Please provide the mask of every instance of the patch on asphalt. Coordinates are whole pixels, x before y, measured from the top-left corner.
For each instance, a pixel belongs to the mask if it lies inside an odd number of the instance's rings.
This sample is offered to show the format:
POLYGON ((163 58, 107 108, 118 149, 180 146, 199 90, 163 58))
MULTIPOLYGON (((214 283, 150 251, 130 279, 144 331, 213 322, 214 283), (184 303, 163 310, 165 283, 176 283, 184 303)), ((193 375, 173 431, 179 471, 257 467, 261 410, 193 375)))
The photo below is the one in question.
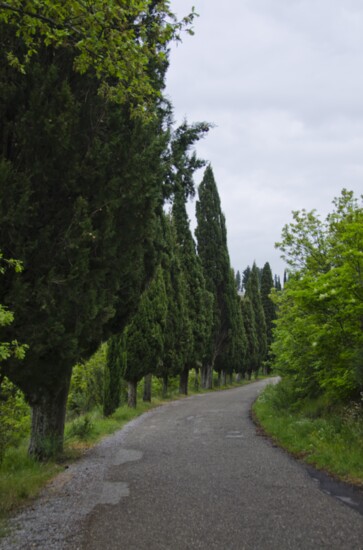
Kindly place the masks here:
POLYGON ((141 460, 143 453, 140 451, 138 451, 130 449, 120 449, 115 455, 111 463, 115 466, 119 466, 125 463, 130 462, 141 460))
POLYGON ((231 431, 227 433, 225 437, 231 439, 242 439, 244 437, 242 433, 239 431, 231 431))
POLYGON ((121 482, 104 482, 103 484, 101 498, 100 496, 99 504, 109 504, 114 505, 118 504, 123 497, 128 497, 130 494, 129 488, 127 483, 121 482))

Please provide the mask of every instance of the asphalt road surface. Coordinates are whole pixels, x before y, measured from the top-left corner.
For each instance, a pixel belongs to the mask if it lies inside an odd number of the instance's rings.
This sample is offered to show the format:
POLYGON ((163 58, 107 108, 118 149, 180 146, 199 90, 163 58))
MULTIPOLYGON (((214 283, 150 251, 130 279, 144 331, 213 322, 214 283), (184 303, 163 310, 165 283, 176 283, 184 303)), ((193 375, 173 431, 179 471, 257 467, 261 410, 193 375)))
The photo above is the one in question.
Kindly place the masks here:
POLYGON ((260 382, 227 391, 204 394, 184 399, 156 409, 98 447, 80 464, 70 471, 47 492, 32 512, 19 519, 19 531, 4 548, 33 548, 99 550, 202 550, 339 549, 363 549, 363 516, 337 499, 324 493, 302 465, 274 446, 265 438, 257 435, 249 416, 250 405, 267 382, 260 382), (68 531, 61 533, 66 523, 68 531))

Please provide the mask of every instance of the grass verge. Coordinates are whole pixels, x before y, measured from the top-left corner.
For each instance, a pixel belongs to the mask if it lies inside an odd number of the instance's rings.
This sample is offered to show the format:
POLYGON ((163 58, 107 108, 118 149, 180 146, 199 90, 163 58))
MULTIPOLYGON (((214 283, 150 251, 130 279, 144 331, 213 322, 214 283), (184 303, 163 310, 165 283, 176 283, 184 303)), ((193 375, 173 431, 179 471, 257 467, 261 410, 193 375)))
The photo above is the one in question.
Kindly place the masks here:
POLYGON ((264 431, 268 435, 279 445, 294 455, 319 469, 323 470, 342 480, 363 487, 363 413, 362 404, 354 403, 345 406, 333 404, 322 398, 306 400, 299 402, 293 401, 287 384, 283 382, 277 385, 268 386, 253 405, 253 415, 264 431))

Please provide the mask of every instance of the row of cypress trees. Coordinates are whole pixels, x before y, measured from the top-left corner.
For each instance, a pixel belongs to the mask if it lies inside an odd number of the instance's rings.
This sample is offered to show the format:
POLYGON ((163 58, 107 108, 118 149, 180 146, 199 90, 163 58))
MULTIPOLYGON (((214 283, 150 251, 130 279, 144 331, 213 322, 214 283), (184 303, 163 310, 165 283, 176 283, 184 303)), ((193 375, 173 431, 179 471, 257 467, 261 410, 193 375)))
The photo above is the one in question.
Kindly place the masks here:
POLYGON ((77 0, 67 2, 69 14, 62 3, 41 2, 25 14, 21 6, 14 11, 3 5, 0 16, 0 247, 5 257, 18 259, 24 268, 21 274, 7 270, 0 282, 0 303, 15 315, 13 322, 2 328, 1 342, 18 341, 28 347, 22 360, 15 354, 0 363, 0 390, 5 377, 21 389, 32 410, 30 453, 41 460, 62 451, 67 400, 73 365, 92 356, 102 342, 123 330, 135 313, 144 290, 151 282, 159 258, 155 243, 164 202, 171 194, 178 174, 182 170, 188 185, 188 173, 198 166, 197 157, 185 154, 186 149, 209 129, 207 124, 183 125, 174 133, 171 106, 163 95, 169 43, 184 23, 178 24, 165 1, 114 3, 105 9, 104 3, 95 11, 77 0), (98 52, 103 37, 112 37, 88 69, 77 65, 83 34, 89 47, 98 52), (121 48, 133 61, 125 71, 121 48), (73 35, 67 21, 74 14, 73 35), (121 66, 110 65, 109 60, 121 61, 121 66), (119 91, 120 102, 113 97, 112 91, 119 91), (112 26, 112 32, 107 32, 103 24, 112 26), (59 41, 50 37, 60 33, 59 41), (29 40, 34 46, 29 54, 29 40))
POLYGON ((269 362, 268 351, 272 338, 272 326, 275 315, 274 305, 269 296, 273 285, 272 273, 268 262, 261 271, 255 263, 245 279, 245 293, 240 292, 230 262, 227 244, 226 225, 212 168, 208 165, 199 188, 196 209, 197 226, 195 232, 197 243, 193 240, 186 208, 188 196, 185 185, 175 185, 170 213, 161 213, 155 247, 158 260, 154 276, 141 296, 137 311, 122 332, 111 339, 108 346, 104 406, 104 414, 109 415, 119 406, 121 377, 128 382, 128 405, 136 407, 137 384, 144 378, 145 390, 144 399, 150 399, 150 378, 153 374, 162 380, 164 394, 167 390, 169 378, 179 376, 180 382, 179 392, 187 395, 189 371, 194 368, 203 388, 212 388, 213 371, 218 372, 218 384, 225 384, 227 375, 237 374, 239 378, 250 377, 269 362))
MULTIPOLYGON (((0 15, 0 248, 6 258, 18 259, 24 268, 21 274, 8 270, 1 279, 0 304, 15 315, 12 323, 3 327, 1 341, 25 343, 27 351, 21 360, 15 354, 0 363, 0 388, 5 377, 22 390, 32 410, 30 453, 41 460, 62 450, 67 398, 74 364, 91 357, 101 343, 110 339, 108 364, 121 363, 124 377, 130 382, 130 400, 139 377, 154 371, 166 384, 171 374, 181 374, 181 388, 185 391, 190 368, 200 368, 203 386, 210 387, 214 368, 222 378, 228 371, 246 372, 247 336, 227 249, 225 223, 212 170, 208 167, 199 190, 197 209, 197 251, 191 235, 185 210, 186 199, 193 193, 193 172, 203 164, 189 149, 208 129, 208 124, 182 125, 173 132, 172 108, 163 95, 168 59, 168 45, 193 18, 193 13, 178 23, 169 8, 169 1, 112 3, 107 8, 99 2, 94 10, 77 0, 53 3, 39 0, 30 12, 4 3, 0 15), (174 200, 170 215, 163 214, 164 201, 174 200), (68 17, 75 19, 70 27, 68 17)), ((118 393, 119 374, 108 369, 110 403, 118 393)))

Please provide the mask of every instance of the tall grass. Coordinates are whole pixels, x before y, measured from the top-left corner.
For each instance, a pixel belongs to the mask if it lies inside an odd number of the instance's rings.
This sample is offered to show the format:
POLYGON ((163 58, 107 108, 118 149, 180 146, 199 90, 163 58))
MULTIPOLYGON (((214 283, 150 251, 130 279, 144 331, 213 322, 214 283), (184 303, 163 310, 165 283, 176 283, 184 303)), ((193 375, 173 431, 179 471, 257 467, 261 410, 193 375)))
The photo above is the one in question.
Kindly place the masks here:
POLYGON ((298 401, 292 393, 293 389, 286 383, 281 383, 276 386, 268 386, 256 402, 254 406, 254 413, 265 431, 280 445, 307 462, 336 476, 343 480, 363 486, 363 406, 358 402, 343 405, 329 402, 327 398, 323 396, 318 398, 298 401))

